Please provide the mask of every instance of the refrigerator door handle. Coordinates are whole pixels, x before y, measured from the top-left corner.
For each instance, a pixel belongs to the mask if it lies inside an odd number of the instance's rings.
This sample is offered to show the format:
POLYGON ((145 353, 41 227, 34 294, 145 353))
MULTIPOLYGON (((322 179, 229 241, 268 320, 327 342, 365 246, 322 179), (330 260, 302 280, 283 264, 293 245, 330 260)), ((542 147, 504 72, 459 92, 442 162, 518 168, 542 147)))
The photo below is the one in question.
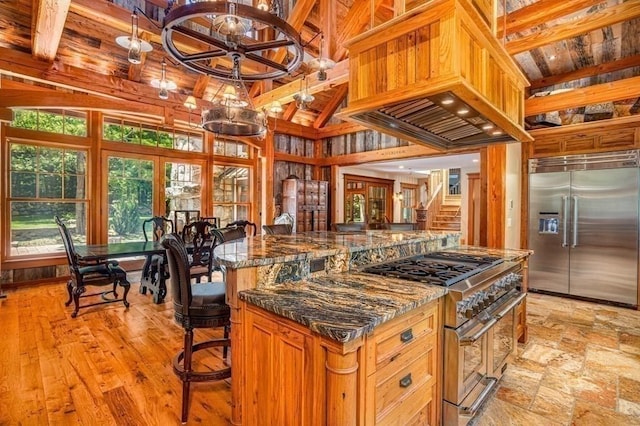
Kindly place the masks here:
POLYGON ((572 248, 576 247, 578 243, 578 196, 573 195, 575 196, 572 197, 574 201, 573 220, 573 241, 572 248))
POLYGON ((563 230, 563 238, 562 247, 566 247, 568 246, 567 239, 567 227, 568 207, 568 197, 566 196, 562 196, 564 212, 563 213, 563 226, 562 224, 563 230))

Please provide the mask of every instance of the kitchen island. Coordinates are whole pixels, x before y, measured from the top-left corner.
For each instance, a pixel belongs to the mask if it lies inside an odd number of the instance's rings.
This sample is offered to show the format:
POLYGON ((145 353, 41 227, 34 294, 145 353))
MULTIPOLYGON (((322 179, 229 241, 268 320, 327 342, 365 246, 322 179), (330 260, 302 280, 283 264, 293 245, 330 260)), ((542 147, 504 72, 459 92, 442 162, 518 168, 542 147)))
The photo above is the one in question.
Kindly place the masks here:
POLYGON ((382 278, 359 272, 361 266, 458 246, 458 235, 424 232, 371 231, 364 233, 315 232, 288 236, 265 236, 222 245, 215 249, 216 259, 226 267, 227 301, 231 308, 232 420, 234 424, 373 424, 379 421, 403 418, 407 421, 434 422, 439 418, 441 351, 440 300, 447 288, 389 278, 382 278))

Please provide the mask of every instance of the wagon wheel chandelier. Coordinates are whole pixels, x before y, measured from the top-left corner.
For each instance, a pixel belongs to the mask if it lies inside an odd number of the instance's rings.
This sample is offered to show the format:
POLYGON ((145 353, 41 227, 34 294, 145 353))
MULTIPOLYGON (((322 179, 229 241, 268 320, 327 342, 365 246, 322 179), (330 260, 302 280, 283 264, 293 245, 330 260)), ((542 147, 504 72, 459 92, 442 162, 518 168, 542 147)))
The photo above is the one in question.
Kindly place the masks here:
POLYGON ((170 3, 164 22, 162 33, 163 47, 171 57, 193 71, 228 80, 235 59, 242 58, 244 66, 240 72, 239 78, 246 81, 254 81, 280 78, 296 70, 302 63, 304 53, 300 35, 292 26, 278 16, 282 8, 275 2, 268 4, 261 0, 257 7, 231 1, 210 1, 190 3, 175 7, 170 3), (286 63, 281 63, 272 59, 279 49, 286 49, 286 63), (230 62, 218 60, 226 57, 231 58, 231 66, 224 66, 230 62))

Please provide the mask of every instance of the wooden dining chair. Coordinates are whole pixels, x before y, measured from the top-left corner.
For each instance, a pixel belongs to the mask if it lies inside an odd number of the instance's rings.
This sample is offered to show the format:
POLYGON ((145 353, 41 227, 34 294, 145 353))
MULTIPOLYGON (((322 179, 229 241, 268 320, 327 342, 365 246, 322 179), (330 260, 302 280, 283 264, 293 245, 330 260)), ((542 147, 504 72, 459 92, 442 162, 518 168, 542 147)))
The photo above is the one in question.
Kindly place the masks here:
POLYGON ((90 264, 82 263, 79 259, 69 230, 59 217, 55 216, 55 220, 62 238, 69 266, 70 277, 67 283, 68 299, 64 306, 69 306, 73 300, 74 309, 70 317, 75 318, 81 308, 122 301, 125 307, 130 307, 127 298, 130 287, 125 270, 119 266, 117 261, 111 261, 107 259, 90 264), (86 286, 108 286, 112 286, 111 290, 86 294, 86 286), (80 306, 80 299, 94 296, 100 296, 99 301, 80 306), (122 298, 118 298, 117 291, 118 284, 125 290, 122 298), (113 298, 104 298, 108 293, 113 293, 113 298))
POLYGON ((217 227, 209 221, 199 220, 185 225, 182 231, 182 240, 189 245, 189 252, 190 272, 191 278, 195 278, 199 283, 204 275, 210 281, 213 270, 213 250, 215 242, 215 237, 212 231, 217 227))
POLYGON ((292 226, 288 224, 274 224, 272 225, 263 225, 262 227, 267 235, 292 235, 292 226))
POLYGON ((226 228, 230 228, 237 227, 242 228, 244 229, 246 234, 252 236, 256 236, 257 232, 257 227, 255 223, 250 222, 246 220, 238 220, 227 224, 226 228), (247 232, 248 229, 251 232, 247 232))
POLYGON ((189 405, 190 383, 221 380, 231 376, 231 369, 227 367, 208 371, 192 371, 192 359, 194 352, 213 347, 224 347, 226 357, 226 350, 230 344, 228 336, 230 320, 230 308, 225 302, 225 287, 224 282, 191 283, 189 257, 184 243, 178 234, 170 234, 163 239, 162 244, 166 249, 171 280, 171 291, 173 299, 174 313, 174 319, 184 330, 184 342, 183 349, 173 358, 173 370, 183 383, 182 408, 181 419, 183 424, 187 422, 189 405), (220 339, 212 339, 194 344, 194 329, 224 327, 224 337, 220 339))
MULTIPOLYGON (((166 295, 166 287, 160 284, 164 282, 168 277, 168 272, 166 266, 166 257, 161 254, 152 254, 146 256, 145 262, 143 266, 139 290, 141 294, 146 294, 148 290, 153 296, 153 302, 159 305, 166 295)), ((142 228, 145 241, 160 241, 166 234, 174 232, 174 224, 172 220, 161 216, 155 216, 142 222, 142 228)))

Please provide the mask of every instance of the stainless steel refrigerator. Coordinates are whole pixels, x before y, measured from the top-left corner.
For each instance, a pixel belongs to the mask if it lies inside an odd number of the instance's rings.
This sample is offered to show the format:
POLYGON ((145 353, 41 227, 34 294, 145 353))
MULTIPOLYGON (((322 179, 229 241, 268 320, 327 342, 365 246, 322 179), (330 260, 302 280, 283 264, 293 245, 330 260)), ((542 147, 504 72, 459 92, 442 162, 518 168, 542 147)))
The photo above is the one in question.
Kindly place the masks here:
POLYGON ((638 306, 639 175, 637 150, 614 153, 580 155, 530 160, 529 211, 529 247, 534 250, 534 255, 530 257, 529 288, 638 306))

